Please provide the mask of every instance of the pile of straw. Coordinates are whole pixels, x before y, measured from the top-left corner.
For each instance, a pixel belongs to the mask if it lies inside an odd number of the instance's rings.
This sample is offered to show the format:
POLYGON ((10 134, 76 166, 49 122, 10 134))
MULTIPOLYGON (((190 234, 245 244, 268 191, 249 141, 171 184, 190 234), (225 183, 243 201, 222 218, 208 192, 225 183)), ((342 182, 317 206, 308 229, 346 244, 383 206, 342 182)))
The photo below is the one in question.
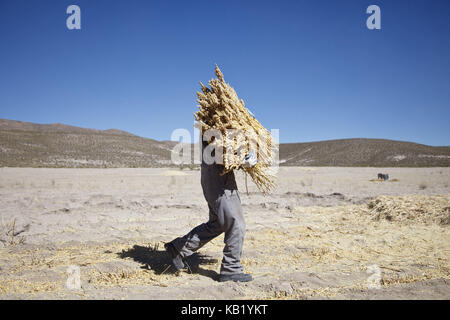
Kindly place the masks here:
POLYGON ((202 134, 210 129, 219 130, 222 138, 220 138, 210 141, 215 147, 223 151, 223 161, 224 169, 223 174, 227 173, 235 169, 240 169, 249 174, 260 191, 265 194, 275 187, 275 177, 271 172, 270 167, 274 162, 274 158, 276 145, 272 136, 246 108, 243 100, 239 99, 235 91, 229 84, 224 81, 223 75, 216 64, 215 71, 217 78, 209 81, 210 88, 206 87, 200 82, 202 92, 197 92, 199 106, 200 110, 194 114, 195 119, 199 122, 201 128, 202 134), (242 166, 245 157, 251 149, 257 154, 258 163, 254 167, 248 168, 242 166), (230 133, 230 129, 234 130, 234 134, 230 133))
POLYGON ((376 220, 384 219, 390 221, 409 222, 419 222, 427 224, 432 223, 443 225, 450 225, 450 195, 435 195, 431 196, 423 195, 409 195, 407 196, 380 196, 369 202, 366 211, 369 214, 376 220))

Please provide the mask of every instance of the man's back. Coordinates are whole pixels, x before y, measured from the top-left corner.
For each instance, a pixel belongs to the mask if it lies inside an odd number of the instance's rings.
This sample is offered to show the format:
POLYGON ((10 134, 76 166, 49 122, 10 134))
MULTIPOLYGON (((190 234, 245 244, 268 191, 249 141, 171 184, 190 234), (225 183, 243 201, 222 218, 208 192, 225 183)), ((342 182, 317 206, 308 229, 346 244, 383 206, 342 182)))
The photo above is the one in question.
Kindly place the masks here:
MULTIPOLYGON (((234 172, 232 171, 226 174, 221 175, 224 169, 224 166, 216 163, 208 164, 202 158, 201 171, 201 182, 203 193, 205 197, 208 202, 214 202, 220 195, 224 193, 224 190, 237 190, 237 185, 235 179, 234 172)), ((202 152, 208 144, 205 142, 203 142, 202 152)))

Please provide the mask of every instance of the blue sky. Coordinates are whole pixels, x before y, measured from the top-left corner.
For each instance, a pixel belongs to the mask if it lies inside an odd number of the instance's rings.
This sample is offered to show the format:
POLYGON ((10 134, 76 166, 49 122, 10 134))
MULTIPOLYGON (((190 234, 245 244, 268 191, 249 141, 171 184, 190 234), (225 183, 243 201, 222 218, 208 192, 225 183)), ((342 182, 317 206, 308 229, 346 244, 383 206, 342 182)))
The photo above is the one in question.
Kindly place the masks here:
POLYGON ((432 145, 450 145, 450 1, 413 1, 409 0, 371 1, 236 1, 70 0, 40 1, 0 0, 0 118, 43 123, 61 123, 97 129, 119 128, 144 137, 167 141, 175 128, 189 128, 192 132, 193 114, 197 109, 195 92, 199 89, 198 81, 205 83, 214 76, 213 69, 216 62, 221 68, 225 77, 265 127, 280 129, 280 142, 302 142, 355 137, 378 138, 411 141, 432 145), (81 9, 81 30, 68 30, 66 26, 66 7, 76 3, 81 9), (366 7, 376 3, 381 9, 381 30, 369 30, 366 26, 366 7))

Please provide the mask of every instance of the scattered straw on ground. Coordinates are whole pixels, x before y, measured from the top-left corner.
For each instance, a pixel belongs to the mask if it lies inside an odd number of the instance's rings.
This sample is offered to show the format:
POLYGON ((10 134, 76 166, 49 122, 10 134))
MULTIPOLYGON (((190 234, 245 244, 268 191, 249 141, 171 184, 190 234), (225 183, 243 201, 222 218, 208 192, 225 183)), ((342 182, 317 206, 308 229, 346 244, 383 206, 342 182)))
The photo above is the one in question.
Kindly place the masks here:
POLYGON ((434 196, 424 195, 409 195, 407 196, 380 196, 370 202, 363 210, 365 212, 376 220, 384 219, 389 221, 408 222, 412 221, 424 223, 433 223, 441 225, 450 225, 450 195, 438 195, 434 196))
MULTIPOLYGON (((403 197, 378 197, 369 204, 328 207, 297 207, 289 213, 291 223, 281 226, 264 226, 247 232, 242 263, 246 271, 257 277, 271 277, 271 284, 278 284, 282 281, 292 284, 294 290, 288 294, 274 289, 248 286, 242 289, 246 296, 252 298, 277 298, 330 297, 344 293, 348 289, 367 289, 366 274, 367 267, 376 264, 381 270, 381 284, 383 288, 425 280, 450 278, 450 230, 447 224, 442 224, 442 213, 448 213, 449 196, 407 196, 403 197), (298 285, 299 281, 312 281, 308 277, 297 280, 289 276, 297 272, 322 276, 330 273, 332 278, 324 278, 320 287, 298 285), (386 213, 392 216, 391 221, 385 218, 386 213)), ((47 293, 62 294, 67 291, 64 286, 68 265, 77 265, 81 267, 82 283, 88 283, 96 288, 127 287, 129 291, 135 286, 147 285, 180 289, 194 279, 197 275, 184 273, 177 277, 163 272, 169 262, 166 253, 161 249, 162 243, 150 244, 131 240, 126 242, 113 243, 61 245, 52 248, 40 247, 29 247, 19 245, 0 248, 0 294, 20 294, 47 293)), ((220 253, 223 248, 223 236, 215 239, 200 250, 208 257, 213 253, 220 253)), ((220 268, 220 260, 209 259, 209 264, 201 263, 202 269, 218 272, 220 268)), ((204 282, 209 287, 212 282, 204 282)))

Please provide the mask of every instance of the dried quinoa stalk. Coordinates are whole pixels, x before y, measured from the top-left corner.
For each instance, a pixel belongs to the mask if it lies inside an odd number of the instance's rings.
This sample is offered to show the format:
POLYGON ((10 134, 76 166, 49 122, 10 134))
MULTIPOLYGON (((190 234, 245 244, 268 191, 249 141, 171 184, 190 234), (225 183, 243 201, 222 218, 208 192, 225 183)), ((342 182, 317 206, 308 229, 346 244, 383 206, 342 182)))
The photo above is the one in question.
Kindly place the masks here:
POLYGON ((224 81, 223 75, 218 66, 216 64, 215 71, 217 78, 209 81, 210 88, 206 87, 200 81, 201 88, 201 92, 197 92, 199 107, 200 110, 194 114, 195 119, 200 123, 202 133, 210 129, 219 130, 222 135, 222 139, 217 139, 211 142, 218 148, 223 148, 223 161, 224 169, 223 174, 227 173, 235 169, 240 169, 249 174, 253 181, 261 192, 265 194, 275 188, 275 175, 271 173, 270 167, 274 162, 275 149, 276 145, 271 133, 262 126, 258 120, 249 113, 243 100, 239 99, 235 91, 229 84, 224 81), (257 153, 258 162, 254 167, 248 168, 242 166, 245 157, 251 149, 257 153))

